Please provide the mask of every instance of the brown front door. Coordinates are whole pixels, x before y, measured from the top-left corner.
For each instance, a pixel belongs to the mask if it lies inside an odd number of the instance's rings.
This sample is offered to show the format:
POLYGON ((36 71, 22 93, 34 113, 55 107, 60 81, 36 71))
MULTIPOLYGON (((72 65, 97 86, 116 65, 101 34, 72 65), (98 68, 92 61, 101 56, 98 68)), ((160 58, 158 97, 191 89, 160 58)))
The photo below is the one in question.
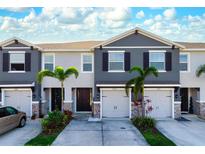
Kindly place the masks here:
POLYGON ((77 104, 76 111, 78 112, 82 112, 91 111, 91 105, 90 107, 91 97, 91 89, 89 88, 77 88, 77 104))

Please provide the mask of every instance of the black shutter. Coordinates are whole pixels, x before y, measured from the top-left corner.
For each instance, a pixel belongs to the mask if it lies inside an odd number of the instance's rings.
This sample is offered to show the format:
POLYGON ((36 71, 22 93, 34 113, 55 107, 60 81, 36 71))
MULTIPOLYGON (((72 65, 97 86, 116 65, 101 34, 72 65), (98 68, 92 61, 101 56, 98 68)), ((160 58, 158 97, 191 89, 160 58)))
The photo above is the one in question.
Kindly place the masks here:
POLYGON ((103 66, 102 70, 103 68, 103 71, 108 71, 108 54, 109 53, 105 52, 103 54, 102 62, 103 66))
POLYGON ((25 71, 31 71, 31 53, 25 53, 25 71))
POLYGON ((124 58, 124 62, 125 66, 124 65, 125 71, 129 71, 130 69, 130 52, 125 52, 124 58))
POLYGON ((172 53, 170 52, 166 52, 166 71, 171 71, 172 69, 172 53))
POLYGON ((145 69, 149 67, 149 52, 144 52, 143 55, 143 68, 145 69))
POLYGON ((9 70, 9 53, 3 53, 3 72, 8 72, 9 70))

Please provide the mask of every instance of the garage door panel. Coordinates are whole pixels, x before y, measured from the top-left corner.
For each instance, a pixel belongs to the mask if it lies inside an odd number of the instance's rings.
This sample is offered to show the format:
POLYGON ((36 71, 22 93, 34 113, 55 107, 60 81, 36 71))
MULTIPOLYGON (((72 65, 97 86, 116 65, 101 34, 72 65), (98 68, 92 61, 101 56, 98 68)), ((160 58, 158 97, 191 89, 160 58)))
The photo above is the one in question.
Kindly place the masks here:
POLYGON ((125 91, 123 90, 107 90, 102 92, 103 96, 102 95, 103 103, 103 109, 102 107, 103 113, 103 117, 128 117, 129 115, 129 97, 127 97, 125 91))
POLYGON ((23 91, 25 90, 7 90, 9 91, 5 91, 4 97, 5 105, 7 106, 11 106, 19 110, 20 111, 26 112, 27 116, 30 116, 31 112, 31 92, 27 90, 23 91))
POLYGON ((148 115, 155 118, 164 118, 171 117, 172 113, 172 101, 171 90, 145 90, 145 100, 148 99, 152 100, 151 101, 151 105, 153 108, 153 109, 148 115))

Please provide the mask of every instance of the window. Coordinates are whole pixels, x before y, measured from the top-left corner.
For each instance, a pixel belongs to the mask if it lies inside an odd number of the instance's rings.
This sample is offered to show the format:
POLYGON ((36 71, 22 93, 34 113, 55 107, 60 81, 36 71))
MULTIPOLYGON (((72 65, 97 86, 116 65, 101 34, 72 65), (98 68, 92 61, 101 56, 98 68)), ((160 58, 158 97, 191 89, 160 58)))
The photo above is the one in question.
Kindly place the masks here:
POLYGON ((25 71, 25 53, 10 53, 10 71, 25 71))
POLYGON ((159 70, 157 71, 165 71, 165 52, 150 52, 149 55, 149 66, 152 66, 156 68, 157 69, 159 70))
POLYGON ((188 54, 180 54, 180 71, 188 71, 188 54))
POLYGON ((109 71, 124 71, 124 52, 109 52, 109 71))
POLYGON ((18 111, 15 109, 11 107, 6 107, 6 114, 7 116, 17 114, 18 111))
POLYGON ((52 54, 45 54, 44 57, 44 69, 46 69, 52 71, 54 70, 54 55, 52 54))
POLYGON ((82 57, 82 71, 85 72, 92 72, 93 69, 92 66, 93 57, 92 54, 83 54, 82 57))

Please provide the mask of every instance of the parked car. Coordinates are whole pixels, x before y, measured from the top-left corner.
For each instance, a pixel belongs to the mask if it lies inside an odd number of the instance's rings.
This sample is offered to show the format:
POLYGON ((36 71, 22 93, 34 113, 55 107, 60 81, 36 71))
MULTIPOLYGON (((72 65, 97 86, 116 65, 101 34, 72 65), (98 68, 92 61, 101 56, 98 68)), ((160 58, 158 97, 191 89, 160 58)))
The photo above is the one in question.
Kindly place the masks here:
POLYGON ((19 127, 24 127, 26 123, 26 113, 19 111, 16 109, 12 107, 8 106, 4 107, 0 107, 0 134, 2 134, 14 128, 19 127))

